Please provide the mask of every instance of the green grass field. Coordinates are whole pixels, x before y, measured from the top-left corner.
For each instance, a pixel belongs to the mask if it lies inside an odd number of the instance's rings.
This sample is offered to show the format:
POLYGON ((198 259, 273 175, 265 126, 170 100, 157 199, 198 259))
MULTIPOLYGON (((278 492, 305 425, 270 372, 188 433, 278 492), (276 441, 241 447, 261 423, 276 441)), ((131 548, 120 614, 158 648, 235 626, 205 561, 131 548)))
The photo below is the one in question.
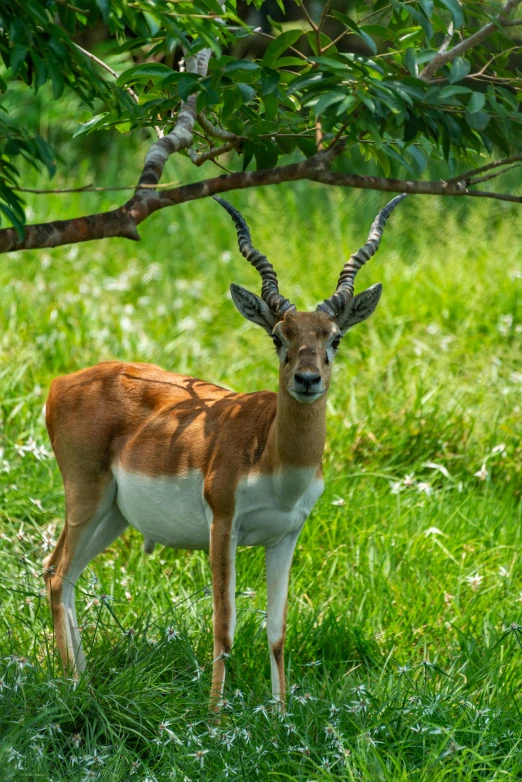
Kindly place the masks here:
MULTIPOLYGON (((520 206, 411 197, 393 214, 378 254, 357 278, 357 290, 382 280, 385 292, 375 315, 348 335, 339 351, 330 395, 324 493, 301 535, 292 572, 287 645, 288 713, 283 718, 271 715, 262 549, 241 549, 238 560, 238 629, 228 669, 226 709, 219 728, 207 719, 211 653, 210 572, 206 553, 161 549, 146 559, 139 534, 128 533, 86 569, 76 594, 90 668, 77 684, 62 677, 41 576, 43 559, 59 533, 64 513, 62 484, 44 428, 42 409, 51 378, 109 358, 148 361, 243 391, 277 388, 277 362, 269 339, 238 315, 227 292, 231 281, 259 290, 256 274, 238 254, 233 225, 212 201, 193 202, 158 214, 141 227, 142 243, 113 240, 46 251, 17 253, 0 258, 0 763, 1 780, 324 780, 440 780, 519 779, 522 775, 522 673, 521 448, 522 343, 520 206)), ((373 216, 386 200, 384 194, 334 191, 305 183, 230 195, 251 223, 254 241, 277 266, 283 291, 304 310, 331 293, 345 257, 364 242, 373 216)), ((121 201, 121 193, 33 198, 37 220, 106 208, 121 201)), ((133 160, 121 172, 107 166, 96 183, 133 181, 133 160)), ((165 173, 165 181, 187 176, 180 163, 165 173)), ((90 175, 80 169, 77 185, 90 175)))

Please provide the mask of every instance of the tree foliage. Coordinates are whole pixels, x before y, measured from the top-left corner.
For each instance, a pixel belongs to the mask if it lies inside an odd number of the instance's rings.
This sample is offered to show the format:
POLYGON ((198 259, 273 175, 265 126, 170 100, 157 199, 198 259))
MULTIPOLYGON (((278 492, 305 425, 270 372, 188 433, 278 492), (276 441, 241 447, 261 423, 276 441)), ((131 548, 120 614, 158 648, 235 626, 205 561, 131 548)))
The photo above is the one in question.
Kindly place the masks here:
MULTIPOLYGON (((339 172, 351 172, 351 159, 356 151, 375 164, 386 178, 392 173, 419 180, 431 161, 445 161, 449 178, 457 176, 460 163, 475 168, 484 156, 514 156, 522 149, 519 54, 522 20, 512 18, 517 1, 500 4, 451 0, 394 0, 306 3, 277 0, 277 19, 265 14, 261 31, 245 21, 254 7, 262 14, 267 4, 257 0, 240 15, 235 0, 175 0, 4 0, 0 9, 0 52, 4 67, 0 72, 0 89, 7 92, 17 80, 36 91, 49 81, 55 100, 72 89, 83 103, 75 136, 114 129, 127 134, 146 127, 161 137, 170 133, 186 103, 191 100, 196 134, 180 148, 197 164, 229 152, 228 165, 240 170, 268 170, 280 165, 282 156, 292 155, 295 160, 310 158, 336 141, 344 145, 333 166, 339 172), (104 40, 105 60, 91 58, 97 47, 84 48, 93 32, 104 40), (116 72, 109 64, 115 56, 125 65, 116 72), (198 55, 208 49, 213 56, 202 65, 198 55)), ((14 123, 6 111, 0 114, 0 210, 22 235, 24 218, 20 187, 20 157, 53 175, 60 150, 52 150, 45 139, 14 123)))

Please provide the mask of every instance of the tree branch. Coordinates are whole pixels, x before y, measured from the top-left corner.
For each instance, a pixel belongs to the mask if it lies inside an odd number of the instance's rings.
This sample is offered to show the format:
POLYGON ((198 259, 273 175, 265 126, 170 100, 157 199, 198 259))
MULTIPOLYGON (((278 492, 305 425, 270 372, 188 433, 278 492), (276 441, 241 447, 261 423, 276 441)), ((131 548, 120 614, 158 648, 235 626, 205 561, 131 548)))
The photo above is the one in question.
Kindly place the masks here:
POLYGON ((481 28, 474 34, 459 43, 447 51, 440 50, 426 66, 418 77, 428 84, 438 70, 448 63, 452 62, 456 57, 477 46, 481 43, 490 35, 497 30, 499 25, 503 27, 508 20, 504 18, 516 7, 520 4, 521 0, 508 0, 502 8, 495 22, 490 22, 481 28))
MULTIPOLYGON (((191 145, 193 140, 193 130, 197 115, 196 108, 196 95, 190 95, 186 101, 182 103, 174 128, 150 147, 146 155, 143 169, 137 187, 138 192, 143 184, 154 185, 158 183, 162 175, 168 157, 172 154, 191 145)), ((203 49, 195 55, 186 58, 186 66, 188 72, 206 76, 209 60, 212 53, 211 48, 203 49)))
POLYGON ((498 169, 497 175, 503 174, 502 168, 515 162, 522 156, 507 158, 463 174, 452 180, 426 181, 411 181, 333 172, 329 170, 333 160, 343 151, 344 141, 331 143, 329 148, 304 161, 266 170, 237 172, 166 190, 139 191, 123 206, 109 212, 47 223, 27 226, 23 240, 18 239, 15 228, 0 229, 0 253, 25 249, 47 248, 109 237, 122 237, 136 240, 140 238, 135 227, 159 209, 235 190, 277 184, 293 181, 308 180, 330 185, 388 192, 426 195, 486 197, 522 204, 522 196, 473 190, 468 189, 468 183, 480 174, 498 169))
POLYGON ((236 148, 238 142, 235 143, 227 142, 221 146, 210 148, 210 149, 198 155, 192 148, 188 150, 189 157, 194 165, 200 166, 208 160, 212 160, 217 157, 236 148))
POLYGON ((197 118, 198 122, 202 129, 209 135, 224 141, 233 141, 238 142, 243 138, 233 133, 214 124, 202 113, 198 113, 197 118))

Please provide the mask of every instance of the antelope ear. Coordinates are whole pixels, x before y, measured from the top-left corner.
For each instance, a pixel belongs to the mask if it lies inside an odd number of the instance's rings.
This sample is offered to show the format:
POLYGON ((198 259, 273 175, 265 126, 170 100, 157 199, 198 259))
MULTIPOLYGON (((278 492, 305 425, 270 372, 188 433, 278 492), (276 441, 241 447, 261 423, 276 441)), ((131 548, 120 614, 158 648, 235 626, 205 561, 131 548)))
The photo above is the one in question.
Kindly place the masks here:
POLYGON ((382 285, 379 283, 358 294, 346 304, 337 319, 337 324, 343 335, 353 326, 367 319, 374 311, 379 301, 382 291, 382 285))
POLYGON ((263 328, 271 337, 273 328, 277 321, 277 317, 272 312, 268 306, 259 296, 236 284, 231 284, 230 289, 233 300, 239 312, 247 319, 263 328))

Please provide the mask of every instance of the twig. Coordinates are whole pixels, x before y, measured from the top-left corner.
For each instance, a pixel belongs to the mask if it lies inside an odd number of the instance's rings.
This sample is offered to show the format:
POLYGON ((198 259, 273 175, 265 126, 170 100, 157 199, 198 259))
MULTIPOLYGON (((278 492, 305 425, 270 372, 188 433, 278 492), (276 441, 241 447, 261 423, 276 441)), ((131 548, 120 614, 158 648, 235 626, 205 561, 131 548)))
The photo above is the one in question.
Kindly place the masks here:
POLYGON ((522 153, 518 154, 504 159, 498 160, 477 168, 467 171, 448 180, 449 183, 453 183, 459 181, 469 182, 470 178, 476 176, 492 169, 503 167, 522 160, 522 153))
POLYGON ((238 136, 235 134, 212 123, 203 113, 198 113, 197 118, 198 122, 208 135, 226 141, 240 141, 243 137, 238 136))
POLYGON ((521 166, 522 162, 519 162, 507 167, 500 171, 494 171, 481 177, 473 177, 467 181, 468 186, 474 186, 480 183, 483 183, 506 173, 509 171, 521 166))
MULTIPOLYGON (((124 186, 96 187, 91 185, 87 185, 77 188, 50 189, 45 190, 17 187, 11 188, 19 192, 24 192, 36 194, 57 194, 89 192, 121 191, 126 190, 135 190, 135 185, 124 186)), ((168 188, 178 184, 179 184, 178 180, 172 182, 155 185, 142 185, 143 188, 168 188)))
MULTIPOLYGON (((252 35, 258 35, 262 37, 268 38, 271 40, 276 40, 276 37, 257 29, 252 31, 252 35)), ((303 60, 307 60, 307 56, 292 46, 288 46, 288 49, 298 56, 303 60)))
POLYGON ((465 194, 474 197, 482 197, 517 203, 522 203, 522 196, 516 196, 508 194, 504 194, 486 191, 474 191, 470 190, 465 194))
POLYGON ((438 70, 448 63, 452 62, 456 57, 461 55, 470 49, 475 47, 484 41, 486 38, 497 30, 499 25, 503 26, 505 21, 504 17, 512 10, 520 4, 521 0, 508 0, 501 9, 499 14, 494 22, 490 22, 482 27, 474 34, 460 42, 452 48, 447 51, 439 51, 423 70, 419 78, 428 84, 438 70))
MULTIPOLYGON (((92 53, 73 42, 72 42, 74 46, 86 56, 108 72, 117 80, 119 75, 106 63, 92 53)), ((125 90, 134 101, 139 105, 139 97, 132 88, 126 86, 125 90)), ((159 126, 155 126, 155 131, 158 138, 161 139, 164 135, 163 131, 159 126)))
POLYGON ((318 29, 317 26, 314 22, 307 9, 306 8, 304 1, 302 4, 302 8, 305 15, 312 29, 312 30, 316 31, 318 29))
POLYGON ((188 149, 188 154, 193 164, 197 166, 200 166, 208 160, 212 160, 217 157, 236 148, 237 143, 227 142, 219 147, 212 148, 198 155, 193 149, 188 149))
POLYGON ((87 16, 89 15, 90 11, 76 6, 70 3, 66 0, 56 0, 57 3, 73 11, 81 14, 87 16))
POLYGON ((448 26, 448 31, 446 35, 442 44, 439 49, 439 54, 446 52, 447 49, 452 39, 454 31, 454 25, 452 20, 448 26))
MULTIPOLYGON (((392 8, 391 4, 383 7, 375 11, 368 14, 363 18, 358 20, 358 24, 361 24, 368 19, 376 15, 379 15, 392 8)), ((404 0, 403 5, 412 4, 417 0, 404 0)))
MULTIPOLYGON (((72 42, 74 46, 86 56, 90 59, 95 62, 113 76, 117 80, 119 75, 106 63, 100 59, 91 52, 85 49, 77 44, 72 42)), ((135 102, 139 104, 139 98, 137 94, 129 87, 125 88, 125 89, 135 102)))
POLYGON ((522 25, 522 19, 515 19, 511 20, 507 20, 502 23, 504 27, 507 27, 518 26, 522 25))

